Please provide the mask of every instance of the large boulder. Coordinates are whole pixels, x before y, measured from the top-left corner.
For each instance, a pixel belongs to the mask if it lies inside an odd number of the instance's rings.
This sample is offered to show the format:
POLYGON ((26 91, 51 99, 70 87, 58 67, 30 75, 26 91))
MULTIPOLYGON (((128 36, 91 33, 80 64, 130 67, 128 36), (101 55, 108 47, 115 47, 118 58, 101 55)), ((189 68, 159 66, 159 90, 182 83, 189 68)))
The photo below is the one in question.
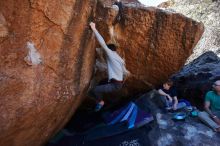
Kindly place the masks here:
MULTIPOLYGON (((0 95, 0 145, 42 145, 64 125, 70 118, 83 100, 91 80, 95 61, 95 51, 96 45, 94 37, 87 24, 92 20, 96 22, 98 29, 107 41, 112 40, 108 31, 113 21, 117 11, 101 1, 91 0, 67 0, 63 1, 41 0, 36 1, 34 0, 9 0, 0 2, 0 95)), ((195 21, 177 13, 172 13, 151 7, 147 8, 131 5, 126 7, 124 11, 125 15, 122 23, 118 23, 113 30, 116 43, 120 44, 119 54, 124 57, 128 68, 132 74, 127 85, 126 91, 134 91, 145 90, 163 81, 169 76, 180 69, 203 33, 203 24, 195 21)))
POLYGON ((95 43, 92 37, 92 32, 88 28, 88 22, 97 1, 65 0, 66 1, 30 0, 10 0, 8 1, 0 1, 0 17, 5 17, 4 26, 8 30, 8 34, 2 40, 0 46, 0 140, 0 145, 8 146, 41 145, 45 142, 65 124, 74 112, 82 99, 80 98, 89 84, 92 73, 95 55, 95 43))

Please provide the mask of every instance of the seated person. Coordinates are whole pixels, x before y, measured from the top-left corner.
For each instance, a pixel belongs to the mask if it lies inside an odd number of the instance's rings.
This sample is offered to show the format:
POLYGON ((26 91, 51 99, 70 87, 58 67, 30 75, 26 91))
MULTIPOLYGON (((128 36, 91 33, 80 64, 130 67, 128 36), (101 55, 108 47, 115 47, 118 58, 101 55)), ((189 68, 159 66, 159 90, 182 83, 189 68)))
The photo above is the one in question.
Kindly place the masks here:
POLYGON ((173 86, 173 81, 171 80, 166 81, 161 87, 159 87, 158 91, 161 96, 161 99, 164 104, 166 109, 171 109, 175 110, 181 108, 178 106, 178 102, 176 90, 173 86))
POLYGON ((199 112, 198 117, 199 115, 200 120, 201 120, 212 128, 214 131, 219 132, 220 132, 220 80, 217 80, 215 83, 214 81, 213 88, 215 90, 207 92, 206 97, 205 95, 205 100, 204 107, 205 111, 203 112, 199 112))

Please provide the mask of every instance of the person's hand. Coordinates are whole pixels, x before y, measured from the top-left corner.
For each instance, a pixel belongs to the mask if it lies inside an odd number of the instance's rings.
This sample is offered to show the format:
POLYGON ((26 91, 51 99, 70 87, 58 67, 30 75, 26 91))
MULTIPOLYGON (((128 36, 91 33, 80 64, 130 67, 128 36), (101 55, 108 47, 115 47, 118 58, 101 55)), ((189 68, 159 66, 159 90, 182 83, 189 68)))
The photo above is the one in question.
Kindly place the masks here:
POLYGON ((169 102, 173 103, 172 102, 172 97, 171 99, 170 95, 165 96, 168 98, 169 102))
POLYGON ((219 125, 220 125, 220 119, 216 116, 212 118, 214 119, 213 120, 219 125))
POLYGON ((95 23, 91 22, 90 23, 90 27, 93 29, 97 28, 95 27, 95 23))
POLYGON ((126 76, 128 77, 132 76, 131 75, 130 71, 126 70, 126 76))
POLYGON ((173 106, 173 110, 176 110, 177 109, 177 105, 175 103, 173 106))

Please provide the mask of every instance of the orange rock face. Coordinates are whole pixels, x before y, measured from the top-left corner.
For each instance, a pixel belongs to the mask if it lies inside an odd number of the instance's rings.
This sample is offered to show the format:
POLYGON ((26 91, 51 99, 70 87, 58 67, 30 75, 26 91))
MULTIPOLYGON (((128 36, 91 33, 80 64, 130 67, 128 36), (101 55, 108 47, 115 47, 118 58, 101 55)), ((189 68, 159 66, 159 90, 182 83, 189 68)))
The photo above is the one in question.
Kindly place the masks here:
POLYGON ((59 1, 37 0, 39 1, 8 0, 10 1, 0 1, 0 12, 5 19, 4 25, 9 31, 8 35, 3 38, 0 45, 0 111, 0 145, 14 145, 41 145, 45 142, 67 122, 81 101, 81 96, 89 84, 93 67, 95 55, 95 40, 91 39, 92 33, 88 28, 88 19, 91 17, 95 2, 91 1, 77 1, 73 0, 59 1), (34 53, 30 53, 27 43, 32 44, 43 61, 38 64, 32 64, 33 62, 27 63, 24 58, 28 56, 34 58, 36 57, 34 53))
MULTIPOLYGON (((0 145, 8 146, 25 145, 42 145, 65 124, 75 111, 81 102, 87 90, 92 77, 93 67, 95 60, 95 54, 96 42, 87 24, 93 19, 97 24, 98 29, 107 41, 111 41, 110 36, 109 29, 115 15, 115 11, 107 7, 102 7, 102 3, 97 4, 95 0, 67 0, 63 1, 41 0, 8 0, 6 1, 0 1, 0 102, 0 145)), ((124 57, 128 68, 133 75, 128 81, 131 89, 141 88, 145 89, 150 86, 157 84, 164 80, 170 75, 180 69, 183 65, 186 59, 191 53, 193 48, 201 36, 203 31, 203 25, 179 14, 171 13, 153 8, 138 8, 127 7, 125 10, 125 16, 123 24, 117 24, 113 30, 114 34, 114 41, 120 45, 119 54, 124 57), (140 87, 135 83, 141 82, 140 87)))

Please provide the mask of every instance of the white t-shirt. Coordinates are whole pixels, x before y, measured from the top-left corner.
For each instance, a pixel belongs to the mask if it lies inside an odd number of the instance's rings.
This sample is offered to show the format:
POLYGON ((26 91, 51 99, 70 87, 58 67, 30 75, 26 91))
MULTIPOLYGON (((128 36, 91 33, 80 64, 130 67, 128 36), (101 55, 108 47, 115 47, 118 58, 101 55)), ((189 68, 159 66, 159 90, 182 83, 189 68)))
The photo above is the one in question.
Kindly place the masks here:
POLYGON ((113 51, 108 48, 104 40, 100 34, 99 34, 97 30, 93 30, 96 36, 98 41, 104 50, 105 50, 107 58, 108 75, 108 78, 109 80, 114 79, 119 81, 123 81, 123 76, 127 74, 128 71, 127 70, 125 67, 125 63, 123 59, 118 55, 116 51, 113 51))
POLYGON ((117 52, 111 50, 110 49, 111 53, 108 52, 107 57, 107 61, 108 73, 108 77, 109 81, 111 79, 115 79, 119 81, 122 81, 123 79, 124 72, 123 68, 125 68, 124 66, 124 62, 122 58, 117 54, 117 52))

